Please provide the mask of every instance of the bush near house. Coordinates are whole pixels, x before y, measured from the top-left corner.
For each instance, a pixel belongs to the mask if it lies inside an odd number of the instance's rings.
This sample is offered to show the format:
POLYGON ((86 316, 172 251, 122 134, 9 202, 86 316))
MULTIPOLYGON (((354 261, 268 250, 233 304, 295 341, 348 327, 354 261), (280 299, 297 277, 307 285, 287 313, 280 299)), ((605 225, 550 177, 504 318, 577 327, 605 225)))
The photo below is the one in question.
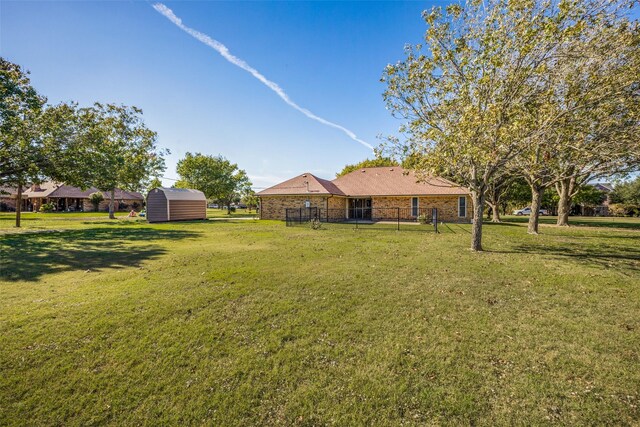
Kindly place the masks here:
POLYGON ((609 205, 609 212, 612 216, 623 217, 636 217, 640 216, 640 205, 629 204, 627 203, 618 203, 609 205))

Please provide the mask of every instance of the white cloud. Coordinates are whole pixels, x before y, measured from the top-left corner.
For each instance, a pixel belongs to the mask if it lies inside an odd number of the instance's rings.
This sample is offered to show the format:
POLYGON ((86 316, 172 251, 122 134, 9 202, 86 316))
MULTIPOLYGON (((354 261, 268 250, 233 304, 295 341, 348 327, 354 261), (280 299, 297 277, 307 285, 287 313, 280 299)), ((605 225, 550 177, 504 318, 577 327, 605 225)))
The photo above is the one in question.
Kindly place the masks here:
POLYGON ((354 132, 338 124, 332 122, 316 115, 307 109, 300 106, 293 101, 277 83, 269 80, 263 75, 244 61, 230 53, 227 47, 221 43, 205 34, 184 25, 181 19, 175 15, 171 9, 161 3, 157 3, 153 5, 154 9, 164 16, 181 29, 199 41, 215 50, 224 58, 229 62, 248 72, 278 95, 283 101, 309 118, 327 126, 340 130, 353 140, 373 151, 373 146, 356 136, 354 132))

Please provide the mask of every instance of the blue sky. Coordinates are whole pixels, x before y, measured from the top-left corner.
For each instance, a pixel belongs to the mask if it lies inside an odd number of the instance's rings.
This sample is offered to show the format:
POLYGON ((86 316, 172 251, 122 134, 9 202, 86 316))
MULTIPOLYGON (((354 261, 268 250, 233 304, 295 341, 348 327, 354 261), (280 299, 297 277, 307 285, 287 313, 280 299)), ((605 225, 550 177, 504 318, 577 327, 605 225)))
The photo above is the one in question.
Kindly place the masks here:
MULTIPOLYGON (((135 105, 143 109, 147 125, 159 133, 158 145, 170 149, 165 177, 176 178, 175 164, 188 151, 225 156, 247 171, 256 187, 265 187, 303 172, 310 172, 329 179, 345 165, 373 156, 370 150, 338 130, 313 121, 284 102, 271 90, 247 72, 228 62, 215 51, 184 32, 152 7, 155 2, 137 1, 1 1, 0 5, 0 54, 31 71, 32 84, 53 103, 74 100, 85 106, 97 101, 135 105)), ((385 86, 378 81, 386 64, 402 59, 404 43, 419 43, 426 27, 419 14, 434 3, 416 2, 189 2, 164 2, 185 24, 224 44, 229 50, 283 89, 294 102, 325 119, 345 127, 373 146, 379 145, 378 135, 395 133, 400 123, 387 112, 381 96, 385 86)))

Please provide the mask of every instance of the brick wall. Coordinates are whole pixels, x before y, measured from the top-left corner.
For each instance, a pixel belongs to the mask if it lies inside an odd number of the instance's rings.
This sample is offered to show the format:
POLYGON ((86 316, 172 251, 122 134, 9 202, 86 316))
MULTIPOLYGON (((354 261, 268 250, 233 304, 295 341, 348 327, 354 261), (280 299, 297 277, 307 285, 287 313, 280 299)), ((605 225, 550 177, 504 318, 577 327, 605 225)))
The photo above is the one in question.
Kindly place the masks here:
MULTIPOLYGON (((310 207, 314 207, 323 210, 322 214, 325 215, 325 210, 327 206, 331 209, 343 209, 345 205, 344 198, 335 196, 322 196, 318 195, 300 196, 289 196, 284 195, 280 196, 261 196, 260 215, 261 219, 286 220, 286 209, 291 208, 302 208, 306 207, 305 201, 310 201, 310 207)), ((338 214, 338 211, 330 210, 330 216, 338 214)), ((341 217, 345 214, 341 212, 341 217)))
MULTIPOLYGON (((439 220, 447 222, 469 222, 471 217, 472 210, 470 204, 470 199, 467 195, 467 215, 464 217, 458 217, 458 196, 427 196, 423 197, 419 197, 418 206, 420 209, 429 208, 437 208, 439 220)), ((372 208, 401 208, 401 220, 414 219, 411 215, 411 201, 412 197, 373 197, 372 198, 372 208)), ((428 215, 432 214, 429 210, 428 215)), ((378 216, 380 213, 376 213, 378 216)))
POLYGON ((467 208, 465 217, 458 217, 458 198, 461 196, 428 196, 428 197, 419 197, 419 206, 429 208, 438 208, 438 220, 446 222, 470 222, 472 214, 471 200, 469 196, 466 196, 466 204, 467 208))
MULTIPOLYGON (((283 196, 261 196, 261 219, 269 219, 282 220, 286 219, 286 208, 304 208, 307 199, 310 203, 310 207, 322 208, 321 215, 326 216, 325 210, 328 206, 330 219, 344 219, 346 208, 346 198, 337 196, 330 197, 326 196, 283 196)), ((419 208, 437 208, 440 221, 449 222, 470 222, 472 211, 470 199, 467 195, 467 216, 462 218, 458 217, 458 196, 428 196, 419 198, 419 208)), ((402 208, 401 213, 403 220, 416 219, 411 216, 411 197, 379 197, 373 196, 372 201, 372 208, 402 208)), ((382 210, 374 214, 381 215, 382 210)), ((397 214, 393 213, 394 219, 397 214)))

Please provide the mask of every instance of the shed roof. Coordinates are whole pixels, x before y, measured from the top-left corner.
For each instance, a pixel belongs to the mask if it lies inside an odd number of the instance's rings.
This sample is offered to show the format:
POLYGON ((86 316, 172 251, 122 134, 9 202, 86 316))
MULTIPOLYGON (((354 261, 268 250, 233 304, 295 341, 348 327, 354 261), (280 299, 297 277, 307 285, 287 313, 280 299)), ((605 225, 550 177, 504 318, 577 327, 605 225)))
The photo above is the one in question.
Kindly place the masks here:
POLYGON ((206 198, 203 192, 193 189, 173 188, 160 187, 153 189, 149 193, 160 190, 164 193, 167 200, 199 200, 206 201, 206 198))

